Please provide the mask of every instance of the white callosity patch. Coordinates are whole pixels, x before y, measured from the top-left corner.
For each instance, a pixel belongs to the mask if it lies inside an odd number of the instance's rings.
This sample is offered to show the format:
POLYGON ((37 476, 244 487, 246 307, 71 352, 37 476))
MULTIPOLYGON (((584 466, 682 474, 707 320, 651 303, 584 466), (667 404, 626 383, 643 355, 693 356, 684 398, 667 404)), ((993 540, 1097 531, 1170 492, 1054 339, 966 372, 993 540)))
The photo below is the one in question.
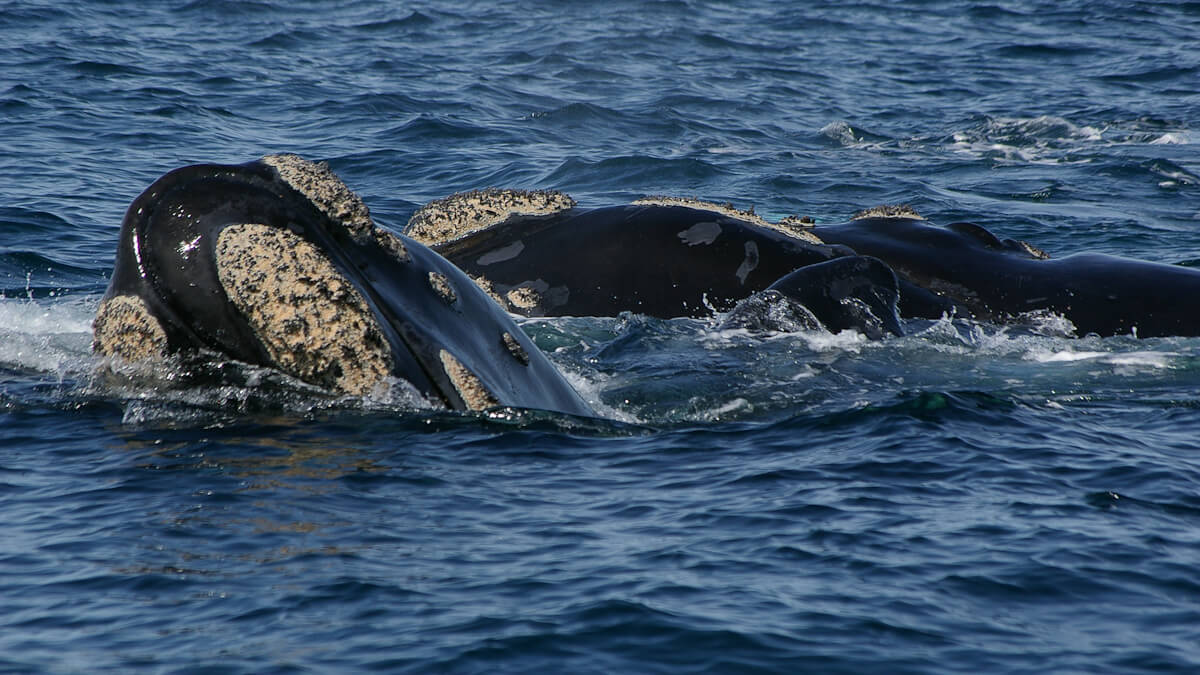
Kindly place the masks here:
POLYGON ((1015 243, 1026 253, 1031 257, 1036 259, 1047 260, 1052 257, 1045 251, 1023 240, 1016 240, 1015 243))
POLYGON ((432 289, 447 303, 453 305, 457 300, 457 295, 448 278, 439 272, 432 271, 428 273, 428 281, 432 289))
POLYGON ((799 230, 802 232, 815 225, 814 219, 809 216, 803 216, 791 215, 781 219, 778 223, 778 225, 789 230, 799 230))
POLYGON ((394 234, 381 228, 376 227, 373 232, 373 237, 376 243, 385 250, 389 252, 400 262, 409 262, 411 258, 405 245, 401 239, 394 234))
POLYGON ((490 280, 480 276, 469 275, 472 281, 505 311, 515 311, 510 303, 495 287, 490 280))
POLYGON ((108 356, 116 356, 129 360, 162 359, 167 353, 167 339, 161 324, 150 312, 141 298, 133 295, 119 295, 104 300, 98 309, 93 324, 93 352, 108 356))
POLYGON ((510 333, 506 331, 501 334, 502 341, 509 353, 523 365, 529 365, 530 361, 529 355, 517 339, 510 333))
POLYGON ((316 163, 292 154, 278 154, 263 157, 262 162, 274 168, 282 179, 316 205, 326 216, 345 227, 357 241, 363 242, 374 237, 375 229, 367 207, 360 197, 339 179, 326 163, 316 163))
POLYGON ((708 211, 747 221, 762 226, 770 226, 770 223, 754 212, 753 208, 746 210, 739 210, 730 203, 721 204, 695 198, 654 195, 638 199, 631 203, 635 205, 664 206, 676 206, 708 211))
POLYGON ((921 220, 926 220, 915 209, 905 204, 899 205, 880 205, 859 211, 852 215, 851 220, 857 220, 872 218, 901 218, 921 220))
POLYGON ((368 394, 389 375, 392 367, 389 346, 362 296, 316 247, 292 233, 258 224, 228 226, 221 232, 216 246, 218 275, 228 297, 247 319, 279 369, 307 382, 356 395, 368 394))
POLYGON ((744 221, 762 227, 778 231, 812 244, 823 244, 821 240, 812 233, 789 225, 779 224, 768 221, 755 213, 752 206, 749 210, 738 210, 730 203, 720 204, 694 198, 661 196, 649 196, 633 201, 634 205, 661 206, 676 206, 708 211, 728 217, 744 221))
POLYGON ((511 287, 504 287, 504 300, 509 311, 526 316, 542 316, 553 312, 554 308, 564 305, 569 301, 570 291, 566 286, 550 286, 544 279, 538 278, 524 281, 511 287))
POLYGON ((499 404, 495 397, 489 392, 476 375, 469 370, 451 354, 445 350, 440 350, 439 357, 448 377, 468 409, 478 411, 498 406, 499 404))
MULTIPOLYGON (((518 286, 508 291, 504 297, 508 304, 516 311, 520 313, 529 314, 542 305, 542 294, 532 285, 526 285, 524 286, 518 286)), ((543 281, 542 286, 547 286, 543 281)))
POLYGON ((497 225, 515 215, 544 216, 573 208, 576 204, 574 199, 562 192, 541 190, 488 189, 457 193, 445 198, 431 202, 420 209, 412 216, 405 229, 406 235, 428 246, 434 246, 456 240, 475 232, 497 225))

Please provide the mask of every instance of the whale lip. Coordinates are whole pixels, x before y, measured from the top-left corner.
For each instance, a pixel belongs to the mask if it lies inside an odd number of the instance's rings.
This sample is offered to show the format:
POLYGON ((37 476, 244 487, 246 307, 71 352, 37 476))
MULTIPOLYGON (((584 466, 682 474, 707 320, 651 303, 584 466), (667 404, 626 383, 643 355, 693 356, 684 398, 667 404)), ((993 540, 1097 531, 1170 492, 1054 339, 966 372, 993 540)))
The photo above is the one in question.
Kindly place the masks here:
MULTIPOLYGON (((457 410, 478 410, 499 405, 547 409, 582 415, 594 414, 530 340, 463 272, 419 243, 375 226, 364 203, 326 167, 291 155, 277 155, 240 165, 203 164, 181 168, 164 175, 132 203, 124 219, 113 276, 101 308, 125 297, 115 308, 139 307, 160 326, 162 335, 141 327, 139 349, 166 344, 165 352, 211 352, 278 369, 307 382, 351 394, 368 394, 390 376, 408 381, 423 396, 457 410)), ((131 313, 100 311, 96 336, 120 335, 122 326, 106 325, 131 313)), ((97 338, 96 351, 121 355, 120 343, 107 343, 97 338)))

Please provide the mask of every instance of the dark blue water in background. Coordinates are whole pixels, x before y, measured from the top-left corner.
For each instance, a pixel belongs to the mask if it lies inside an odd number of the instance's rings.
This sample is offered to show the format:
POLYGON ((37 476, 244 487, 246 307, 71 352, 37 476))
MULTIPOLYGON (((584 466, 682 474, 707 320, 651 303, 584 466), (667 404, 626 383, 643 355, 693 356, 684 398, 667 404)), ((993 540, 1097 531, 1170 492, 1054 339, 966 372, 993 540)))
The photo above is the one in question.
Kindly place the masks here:
POLYGON ((301 2, 0 2, 0 605, 0 670, 20 672, 317 672, 359 670, 461 672, 1195 672, 1200 666, 1200 339, 1071 338, 1054 317, 1007 329, 961 321, 910 322, 910 336, 871 344, 851 333, 755 336, 714 330, 713 322, 624 317, 535 320, 523 325, 611 422, 510 410, 467 416, 412 409, 396 401, 344 400, 270 382, 269 373, 216 389, 117 384, 93 373, 90 321, 111 267, 118 226, 127 203, 164 171, 192 162, 241 162, 284 150, 327 161, 363 196, 380 223, 399 229, 418 205, 458 190, 487 186, 561 188, 589 207, 660 193, 727 201, 772 218, 798 214, 833 223, 876 203, 908 202, 936 223, 970 220, 1059 254, 1090 250, 1200 265, 1200 2, 747 2, 465 3, 301 2))

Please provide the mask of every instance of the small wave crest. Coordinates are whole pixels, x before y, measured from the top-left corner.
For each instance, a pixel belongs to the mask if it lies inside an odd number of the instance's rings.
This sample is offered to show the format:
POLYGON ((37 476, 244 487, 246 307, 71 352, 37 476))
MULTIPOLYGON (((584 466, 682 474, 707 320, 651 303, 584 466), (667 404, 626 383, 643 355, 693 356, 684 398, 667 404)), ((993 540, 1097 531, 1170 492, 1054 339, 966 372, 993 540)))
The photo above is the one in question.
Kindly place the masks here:
POLYGON ((1175 188, 1185 186, 1195 186, 1200 185, 1200 176, 1190 171, 1176 163, 1165 159, 1150 161, 1148 167, 1149 172, 1161 178, 1157 186, 1164 188, 1175 188))
POLYGON ((318 413, 349 412, 390 415, 425 414, 444 411, 442 407, 428 400, 405 381, 390 380, 363 397, 339 395, 301 382, 272 369, 225 361, 200 365, 172 363, 154 365, 106 363, 96 370, 83 388, 87 393, 125 401, 122 423, 134 426, 208 426, 224 424, 247 416, 309 417, 318 413))
MULTIPOLYGON (((1006 386, 1023 386, 1057 380, 1078 384, 1082 375, 1100 382, 1114 378, 1154 374, 1161 371, 1191 368, 1194 363, 1195 340, 1183 338, 1152 340, 1140 340, 1133 336, 1101 337, 1091 336, 1077 338, 1069 321, 1053 315, 1039 315, 1020 325, 994 326, 961 320, 941 319, 905 340, 920 340, 912 348, 925 348, 972 359, 971 369, 976 373, 1002 376, 1006 386), (1086 366, 1086 371, 1069 370, 1074 366, 1086 366)), ((951 358, 945 367, 952 370, 957 359, 951 358)))
POLYGON ((988 118, 976 127, 952 133, 952 149, 960 153, 1010 162, 1055 164, 1065 160, 1064 154, 1103 140, 1105 129, 1087 125, 1077 125, 1061 117, 1053 116, 1040 116, 1029 118, 988 118))
POLYGON ((828 124, 820 129, 820 135, 844 147, 863 147, 878 144, 890 140, 885 136, 877 134, 862 128, 856 127, 844 120, 837 120, 828 124))
POLYGON ((1148 120, 1125 122, 1117 121, 1098 124, 1078 124, 1060 116, 1043 115, 1034 117, 987 117, 973 127, 953 132, 950 136, 950 148, 957 153, 1008 163, 1041 164, 1084 163, 1092 161, 1092 157, 1080 155, 1108 147, 1138 145, 1178 145, 1195 143, 1194 132, 1180 128, 1164 128, 1164 123, 1148 120))
POLYGON ((69 298, 58 302, 46 303, 25 298, 0 298, 0 364, 8 368, 21 371, 33 371, 60 375, 77 371, 90 360, 91 324, 97 302, 95 298, 69 298))
POLYGON ((1029 360, 1044 364, 1090 362, 1126 368, 1115 370, 1118 374, 1124 372, 1132 372, 1128 369, 1164 369, 1173 367, 1182 354, 1176 352, 1148 350, 1125 352, 1116 352, 1049 348, 1038 347, 1029 349, 1025 357, 1029 360))
POLYGON ((1147 144, 1152 145, 1189 145, 1198 143, 1196 133, 1185 131, 1178 131, 1164 133, 1148 141, 1147 144))

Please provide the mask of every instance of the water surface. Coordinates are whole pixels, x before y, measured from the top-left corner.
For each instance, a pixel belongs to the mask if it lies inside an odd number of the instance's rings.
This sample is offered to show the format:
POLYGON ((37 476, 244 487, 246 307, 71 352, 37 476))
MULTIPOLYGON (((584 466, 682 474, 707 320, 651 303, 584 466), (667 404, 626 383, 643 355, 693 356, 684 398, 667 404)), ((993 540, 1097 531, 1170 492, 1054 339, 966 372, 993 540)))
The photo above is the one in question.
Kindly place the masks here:
POLYGON ((196 162, 242 162, 283 150, 330 162, 386 226, 401 228, 418 205, 458 190, 493 186, 562 189, 589 207, 655 194, 693 196, 748 207, 771 219, 795 214, 835 223, 875 203, 909 203, 935 223, 969 220, 1060 255, 1089 250, 1185 264, 1200 262, 1200 4, 1185 2, 744 2, 478 3, 161 2, 0 3, 0 618, 0 669, 17 672, 312 672, 373 670, 457 672, 1194 672, 1200 665, 1200 459, 1200 339, 1075 338, 1053 317, 1005 328, 954 320, 909 322, 909 336, 871 343, 852 333, 749 334, 716 329, 716 322, 631 316, 524 321, 525 328, 607 419, 587 420, 513 409, 466 416, 417 408, 405 400, 342 399, 248 368, 221 387, 189 387, 175 371, 102 378, 90 353, 90 320, 109 277, 121 217, 130 200, 166 170, 196 162))

